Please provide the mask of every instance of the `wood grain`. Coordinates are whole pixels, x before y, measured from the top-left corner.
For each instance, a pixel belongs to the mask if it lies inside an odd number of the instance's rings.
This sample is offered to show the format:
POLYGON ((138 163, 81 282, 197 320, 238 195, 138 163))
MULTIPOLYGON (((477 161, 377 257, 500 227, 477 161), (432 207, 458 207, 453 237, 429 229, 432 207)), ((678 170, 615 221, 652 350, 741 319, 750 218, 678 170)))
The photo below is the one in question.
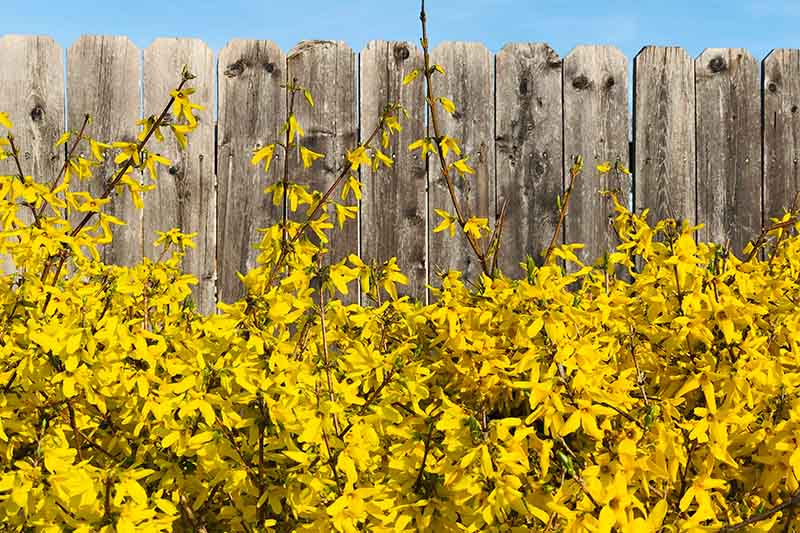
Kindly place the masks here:
MULTIPOLYGON (((489 224, 493 227, 496 210, 495 185, 494 80, 493 57, 489 50, 481 43, 446 42, 431 50, 431 61, 444 67, 445 75, 435 74, 433 78, 434 97, 444 96, 454 102, 457 111, 451 116, 437 102, 437 114, 441 135, 447 135, 458 141, 465 155, 469 156, 468 163, 476 172, 463 178, 453 172, 453 182, 466 219, 472 216, 489 218, 489 224)), ((429 251, 432 286, 440 286, 434 274, 439 270, 458 270, 462 272, 462 278, 476 283, 482 270, 478 260, 462 232, 458 231, 455 238, 450 238, 448 231, 429 234, 429 251)), ((433 210, 437 208, 454 213, 451 199, 437 159, 431 157, 429 165, 429 228, 434 229, 441 219, 433 210)), ((478 244, 484 249, 489 237, 484 234, 478 244)), ((428 123, 428 136, 434 136, 429 116, 428 123)), ((448 155, 448 163, 452 163, 456 158, 452 153, 448 155)))
POLYGON ((763 133, 764 167, 764 203, 763 224, 770 225, 772 217, 780 217, 791 208, 795 194, 800 190, 800 113, 800 49, 775 49, 763 60, 763 96, 764 124, 763 133))
MULTIPOLYGON (((6 35, 0 38, 0 111, 7 112, 13 125, 12 132, 19 152, 23 173, 31 176, 40 183, 49 184, 55 178, 65 159, 64 147, 53 147, 64 129, 65 103, 64 98, 64 64, 62 48, 50 37, 38 36, 6 35)), ((9 157, 0 162, 0 175, 17 175, 15 162, 9 157)), ((33 221, 30 211, 21 207, 18 210, 18 218, 27 225, 33 221)), ((15 271, 10 258, 0 254, 4 274, 15 271)), ((0 127, 0 134, 6 136, 6 130, 0 127)))
POLYGON ((497 210, 502 209, 503 202, 508 201, 506 220, 504 224, 497 267, 511 278, 521 275, 520 263, 524 263, 526 255, 532 256, 538 265, 542 264, 544 251, 549 244, 558 221, 557 196, 563 193, 563 143, 562 60, 549 45, 521 43, 505 45, 495 58, 496 84, 496 150, 497 210))
POLYGON ((629 168, 628 123, 628 59, 614 46, 578 46, 564 59, 564 132, 565 146, 564 169, 565 181, 577 154, 584 158, 584 172, 576 178, 565 223, 565 242, 570 243, 586 243, 585 247, 575 253, 585 264, 592 264, 606 253, 613 252, 619 240, 609 222, 615 215, 611 199, 600 194, 603 190, 615 190, 620 201, 626 203, 631 191, 632 177, 617 169, 617 162, 629 168), (614 169, 606 173, 599 172, 596 166, 609 161, 614 169))
POLYGON ((742 250, 749 240, 756 237, 760 231, 762 190, 761 175, 761 129, 753 126, 760 122, 759 65, 747 50, 739 48, 711 48, 706 50, 695 60, 697 144, 697 219, 706 226, 699 231, 698 240, 702 242, 730 243, 731 248, 740 258, 742 250))
POLYGON ((270 40, 231 40, 220 53, 218 64, 219 98, 217 175, 219 180, 217 240, 218 252, 218 300, 229 303, 244 297, 245 291, 236 273, 244 274, 257 266, 258 250, 254 248, 261 240, 256 228, 264 228, 281 222, 281 209, 273 205, 271 196, 263 193, 265 188, 280 178, 284 155, 278 147, 268 175, 264 173, 264 165, 257 166, 250 164, 253 150, 281 140, 278 135, 286 114, 286 103, 283 90, 279 87, 285 80, 286 56, 277 45, 270 40))
POLYGON ((388 149, 380 146, 380 135, 373 144, 393 159, 393 167, 380 165, 377 171, 362 169, 361 178, 364 185, 364 196, 361 202, 361 256, 363 260, 381 263, 396 256, 401 270, 409 277, 409 285, 398 287, 398 295, 408 295, 424 302, 426 297, 427 272, 425 238, 426 227, 427 181, 426 167, 418 152, 409 152, 406 146, 425 135, 424 84, 418 81, 404 86, 402 81, 405 74, 422 66, 422 51, 412 43, 399 41, 370 41, 360 55, 360 129, 362 143, 374 129, 385 106, 390 103, 401 103, 408 111, 409 117, 398 116, 403 130, 390 137, 388 149))
MULTIPOLYGON (((83 35, 67 50, 67 118, 68 130, 79 131, 87 113, 91 116, 91 122, 86 129, 86 135, 103 143, 116 141, 137 142, 136 136, 139 128, 135 123, 141 118, 140 101, 141 62, 139 49, 126 37, 83 35)), ((113 241, 102 249, 101 258, 107 264, 133 266, 142 260, 142 210, 135 208, 129 193, 122 187, 119 194, 111 193, 110 201, 102 210, 126 222, 125 226, 111 225, 113 241)), ((93 169, 94 178, 83 183, 76 177, 72 177, 70 189, 74 191, 88 191, 92 196, 101 197, 109 181, 115 178, 117 167, 113 160, 117 150, 113 149, 107 152, 106 160, 93 169)), ((75 155, 94 160, 88 144, 83 142, 75 155)), ((85 213, 73 212, 70 218, 74 225, 84 218, 85 213)), ((131 174, 139 178, 141 173, 134 169, 131 174)))
POLYGON ((634 206, 638 212, 643 208, 650 208, 649 222, 653 223, 664 218, 695 220, 696 209, 694 60, 680 47, 647 46, 637 55, 634 64, 634 103, 635 175, 634 206))
POLYGON ((165 143, 151 147, 173 163, 167 168, 161 167, 158 176, 157 189, 147 193, 143 217, 143 253, 155 261, 161 253, 161 249, 154 246, 158 231, 166 231, 176 226, 184 233, 198 233, 194 240, 196 248, 187 248, 183 261, 183 272, 196 276, 199 283, 192 288, 192 297, 199 310, 204 313, 213 312, 216 304, 216 183, 214 169, 215 144, 213 114, 215 85, 213 54, 205 43, 197 39, 158 38, 144 52, 143 82, 144 94, 144 116, 157 115, 169 100, 171 91, 180 84, 182 68, 185 64, 196 77, 185 85, 197 91, 189 97, 192 103, 201 105, 205 109, 194 111, 198 126, 190 133, 187 150, 181 150, 171 131, 165 127, 165 143))

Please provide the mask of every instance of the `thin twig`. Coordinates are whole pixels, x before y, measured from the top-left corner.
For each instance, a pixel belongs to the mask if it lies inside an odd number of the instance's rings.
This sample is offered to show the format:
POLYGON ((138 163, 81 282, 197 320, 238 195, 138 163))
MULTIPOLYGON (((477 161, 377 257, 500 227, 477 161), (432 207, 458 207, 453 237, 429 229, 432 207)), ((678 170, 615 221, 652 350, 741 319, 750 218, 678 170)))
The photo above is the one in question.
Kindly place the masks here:
POLYGON ((559 214, 559 219, 555 228, 550 242, 544 256, 543 264, 546 265, 553 250, 567 213, 567 209, 574 183, 575 178, 581 173, 582 167, 582 159, 577 155, 575 163, 570 169, 570 182, 565 192, 564 197, 559 214))
POLYGON ((775 514, 786 509, 792 509, 800 504, 800 491, 798 491, 788 500, 766 511, 754 515, 740 523, 734 524, 729 524, 719 529, 719 533, 725 533, 742 529, 761 521, 768 519, 775 514))
MULTIPOLYGON (((171 96, 167 104, 157 119, 150 128, 145 136, 137 145, 137 152, 141 152, 144 147, 156 129, 160 126, 175 100, 175 96, 171 96)), ((129 157, 123 164, 112 181, 108 183, 103 193, 98 199, 102 200, 108 197, 133 163, 133 157, 129 157)), ((74 229, 70 232, 70 237, 75 238, 96 212, 89 211, 74 229)), ((52 285, 55 285, 59 276, 61 270, 66 260, 67 254, 63 249, 60 253, 60 260, 55 272, 52 285)), ((45 314, 51 298, 52 293, 48 293, 43 307, 42 314, 45 314)), ((176 91, 180 91, 186 82, 191 78, 184 76, 176 91)), ((52 255, 45 268, 45 271, 49 270, 49 266, 52 259, 52 255)))

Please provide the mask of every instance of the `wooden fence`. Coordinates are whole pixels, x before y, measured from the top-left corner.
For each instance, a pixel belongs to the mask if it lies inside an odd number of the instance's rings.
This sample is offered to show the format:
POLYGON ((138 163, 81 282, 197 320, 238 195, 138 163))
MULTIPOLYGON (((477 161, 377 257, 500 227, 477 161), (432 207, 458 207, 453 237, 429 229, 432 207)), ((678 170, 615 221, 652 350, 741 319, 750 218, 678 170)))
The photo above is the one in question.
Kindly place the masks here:
MULTIPOLYGON (((411 284, 402 292, 424 300, 426 283, 438 268, 456 268, 473 277, 480 270, 462 237, 452 240, 431 230, 439 220, 432 209, 450 206, 447 191, 434 160, 429 166, 406 145, 425 134, 427 126, 422 82, 402 86, 402 76, 423 63, 420 48, 409 42, 372 41, 358 54, 342 42, 305 41, 287 54, 266 40, 232 40, 216 57, 204 42, 194 39, 158 39, 142 53, 127 37, 83 36, 66 51, 66 80, 63 50, 49 37, 8 35, 0 38, 0 110, 10 112, 26 173, 49 180, 61 167, 65 153, 52 147, 65 125, 76 130, 87 112, 94 115, 89 134, 101 140, 135 140, 137 119, 160 111, 184 63, 196 74, 194 101, 205 106, 187 151, 181 153, 171 139, 159 151, 175 162, 159 179, 157 191, 146 194, 144 211, 135 210, 127 196, 114 198, 109 210, 129 225, 115 230, 115 243, 104 252, 106 261, 129 265, 154 255, 155 230, 174 227, 198 232, 197 248, 186 254, 184 268, 200 279, 194 297, 202 311, 213 310, 215 301, 234 301, 244 293, 235 273, 256 267, 258 229, 275 223, 280 214, 262 191, 269 183, 262 169, 250 165, 251 150, 273 141, 285 114, 285 69, 313 92, 316 108, 300 107, 298 117, 306 132, 303 144, 327 156, 308 171, 296 162, 290 178, 324 189, 344 164, 341 156, 372 129, 385 102, 400 101, 411 113, 400 136, 391 140, 392 168, 361 172, 365 190, 358 222, 334 233, 331 244, 333 259, 359 249, 362 258, 384 260, 396 255, 411 284)), ((629 142, 628 59, 613 46, 579 46, 562 60, 547 44, 510 44, 494 55, 480 43, 445 43, 432 50, 433 60, 445 68, 447 77, 435 77, 435 91, 456 101, 457 113, 442 117, 444 131, 462 143, 477 174, 456 182, 457 192, 473 214, 494 218, 506 198, 510 202, 499 266, 516 277, 525 254, 537 256, 546 245, 557 221, 556 195, 563 193, 564 178, 575 155, 584 155, 587 169, 577 182, 563 236, 567 242, 587 242, 580 256, 590 260, 616 245, 608 223, 612 203, 598 194, 600 189, 616 189, 638 209, 649 206, 653 217, 672 216, 706 223, 699 239, 727 242, 738 252, 769 217, 781 214, 798 188, 798 152, 800 136, 800 50, 776 49, 760 64, 745 49, 707 49, 696 60, 677 47, 646 47, 634 58, 632 138, 629 142), (633 176, 600 175, 594 165, 618 159, 633 170, 633 176)), ((88 188, 98 194, 112 168, 108 164, 88 188)), ((7 160, 0 162, 1 174, 14 173, 7 160)))

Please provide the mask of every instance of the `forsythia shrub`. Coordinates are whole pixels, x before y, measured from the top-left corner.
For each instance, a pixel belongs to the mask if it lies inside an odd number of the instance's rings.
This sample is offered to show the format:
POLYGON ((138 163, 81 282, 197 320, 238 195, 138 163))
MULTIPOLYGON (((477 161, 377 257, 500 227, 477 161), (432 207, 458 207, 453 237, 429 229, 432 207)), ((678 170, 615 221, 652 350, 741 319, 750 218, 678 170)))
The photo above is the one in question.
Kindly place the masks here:
MULTIPOLYGON (((74 139, 62 175, 47 186, 23 174, 0 177, 0 251, 11 256, 17 271, 0 278, 0 524, 4 531, 88 532, 231 531, 707 531, 712 530, 789 531, 800 501, 800 313, 800 240, 789 232, 800 228, 795 212, 788 213, 737 258, 719 245, 694 242, 694 228, 668 219, 652 225, 614 200, 619 247, 592 266, 580 263, 571 244, 548 249, 541 267, 528 260, 523 279, 512 280, 492 268, 503 217, 484 251, 477 246, 489 223, 467 216, 453 198, 456 214, 442 210, 439 230, 462 231, 485 268, 475 288, 467 288, 457 272, 444 273, 428 307, 397 295, 396 284, 406 282, 395 261, 369 266, 354 255, 336 264, 323 264, 330 205, 342 224, 354 208, 331 201, 333 189, 343 184, 341 199, 360 197, 359 167, 392 163, 372 141, 380 133, 382 147, 399 128, 399 105, 387 106, 369 140, 348 152, 342 174, 326 193, 312 192, 284 177, 269 188, 277 202, 308 208, 304 223, 286 219, 263 231, 258 267, 241 276, 248 295, 237 303, 219 304, 220 315, 200 316, 187 298, 195 279, 178 268, 192 237, 175 229, 161 233, 162 258, 127 268, 100 263, 96 248, 110 241, 109 224, 122 223, 100 210, 114 188, 126 186, 135 197, 145 189, 129 172, 168 162, 144 147, 171 108, 177 119, 171 127, 182 145, 195 124, 186 73, 161 116, 144 120, 139 144, 99 143, 82 130, 61 140, 74 139), (116 147, 119 170, 101 198, 68 191, 70 177, 91 177, 91 167, 116 147), (336 298, 358 280, 369 305, 345 305, 336 298), (75 227, 59 209, 45 217, 46 206, 87 213, 75 227), (758 255, 769 236, 777 241, 767 259, 758 255), (73 155, 81 142, 93 152, 93 160, 73 155), (558 259, 576 264, 576 272, 566 273, 558 259), (22 208, 31 211, 31 223, 19 219, 22 208)), ((305 147, 291 104, 282 139, 255 152, 253 162, 268 167, 276 149, 297 150, 306 167, 321 155, 305 147)), ((411 145, 436 154, 445 169, 470 174, 456 141, 438 133, 411 145)), ((423 12, 424 75, 444 72, 429 62, 423 12)), ((13 136, 7 134, 3 155, 18 161, 13 136)), ((453 101, 430 95, 427 103, 452 111, 453 101)), ((286 90, 312 96, 294 80, 287 80, 286 90)), ((0 113, 0 127, 11 128, 7 115, 0 113)))

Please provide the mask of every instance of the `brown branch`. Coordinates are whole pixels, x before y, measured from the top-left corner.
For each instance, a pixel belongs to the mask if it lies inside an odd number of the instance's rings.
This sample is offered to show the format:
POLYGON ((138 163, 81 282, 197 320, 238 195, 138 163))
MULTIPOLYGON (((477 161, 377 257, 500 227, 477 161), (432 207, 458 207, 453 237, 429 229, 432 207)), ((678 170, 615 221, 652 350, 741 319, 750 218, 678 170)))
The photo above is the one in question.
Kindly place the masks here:
MULTIPOLYGON (((426 96, 427 106, 430 112, 430 124, 433 130, 435 139, 437 144, 436 149, 440 164, 441 175, 445 180, 453 206, 456 212, 456 216, 462 229, 466 226, 467 221, 464 216, 454 188, 453 183, 445 157, 439 144, 441 138, 439 125, 433 93, 432 75, 427 31, 425 7, 424 0, 421 3, 420 19, 422 27, 422 35, 421 44, 423 49, 424 69, 424 74, 426 82, 426 96)), ((465 233, 467 240, 480 262, 483 272, 488 275, 492 274, 486 257, 480 250, 474 239, 469 235, 465 233)))
MULTIPOLYGON (((323 355, 323 359, 327 381, 329 400, 333 403, 335 400, 334 388, 333 387, 328 349, 325 319, 325 312, 324 287, 320 287, 320 312, 323 355)), ((338 417, 334 412, 333 417, 334 429, 337 435, 341 434, 338 417)), ((321 263, 322 259, 321 254, 318 258, 318 268, 321 269, 322 265, 321 263)))
POLYGON ((559 214, 559 219, 555 228, 550 242, 544 256, 543 265, 546 265, 553 250, 555 243, 565 219, 567 213, 567 209, 574 183, 575 178, 581 173, 583 162, 581 156, 577 156, 573 165, 570 169, 570 182, 565 192, 564 197, 559 214))
POLYGON ((798 491, 788 500, 766 511, 754 515, 740 523, 734 524, 729 524, 719 529, 719 533, 723 533, 740 530, 758 522, 768 519, 775 514, 787 509, 792 509, 800 504, 800 491, 798 491))
MULTIPOLYGON (((21 183, 25 184, 24 173, 22 169, 18 154, 18 150, 15 145, 14 140, 14 136, 8 133, 7 139, 8 139, 11 150, 12 157, 16 164, 19 179, 21 183)), ((31 203, 26 201, 25 203, 29 208, 31 212, 34 217, 34 225, 36 225, 37 220, 35 207, 31 203)))
MULTIPOLYGON (((310 226, 313 218, 322 207, 333 192, 350 172, 351 168, 349 161, 345 158, 345 164, 337 178, 324 194, 317 204, 314 205, 306 220, 300 227, 292 238, 288 240, 288 246, 281 246, 281 252, 275 264, 271 269, 265 286, 270 287, 275 280, 275 276, 283 264, 288 255, 288 248, 300 238, 310 226)), ((368 146, 372 140, 382 128, 384 123, 384 117, 388 115, 385 111, 379 121, 379 123, 365 142, 360 144, 359 147, 368 146)))
POLYGON ((417 491, 420 487, 424 477, 425 466, 430 450, 430 444, 432 439, 432 435, 434 430, 434 424, 432 419, 429 423, 428 433, 427 433, 424 444, 424 451, 422 461, 418 473, 417 477, 413 486, 413 490, 417 491))
MULTIPOLYGON (((54 191, 58 184, 62 176, 64 176, 70 162, 78 145, 82 139, 85 129, 89 122, 90 118, 90 114, 85 114, 83 123, 77 135, 77 137, 70 148, 64 163, 58 175, 53 180, 50 186, 50 192, 54 191)), ((36 215, 36 222, 41 217, 46 206, 46 199, 36 215)))
MULTIPOLYGON (((159 128, 164 118, 168 113, 170 108, 174 102, 175 97, 171 96, 167 104, 157 119, 153 124, 145 136, 137 145, 137 152, 141 152, 144 147, 157 128, 159 128)), ((103 193, 98 199, 102 200, 108 197, 133 163, 133 156, 125 161, 113 180, 108 183, 103 193)), ((95 213, 94 211, 89 211, 75 228, 71 232, 69 236, 73 238, 79 234, 95 213)), ((60 260, 53 278, 53 284, 54 286, 66 259, 67 255, 63 250, 60 253, 60 260)), ((51 298, 52 292, 48 294, 41 314, 45 314, 51 298)), ((191 78, 184 75, 176 91, 180 91, 186 82, 191 78)), ((47 272, 53 257, 51 256, 44 271, 47 272)), ((45 273, 43 273, 43 278, 45 277, 45 273)))
POLYGON ((494 278, 497 267, 497 263, 501 241, 502 232, 506 218, 508 198, 504 199, 504 200, 500 215, 497 222, 493 235, 492 235, 488 249, 491 250, 494 245, 494 249, 491 255, 492 259, 491 275, 490 277, 494 278))

